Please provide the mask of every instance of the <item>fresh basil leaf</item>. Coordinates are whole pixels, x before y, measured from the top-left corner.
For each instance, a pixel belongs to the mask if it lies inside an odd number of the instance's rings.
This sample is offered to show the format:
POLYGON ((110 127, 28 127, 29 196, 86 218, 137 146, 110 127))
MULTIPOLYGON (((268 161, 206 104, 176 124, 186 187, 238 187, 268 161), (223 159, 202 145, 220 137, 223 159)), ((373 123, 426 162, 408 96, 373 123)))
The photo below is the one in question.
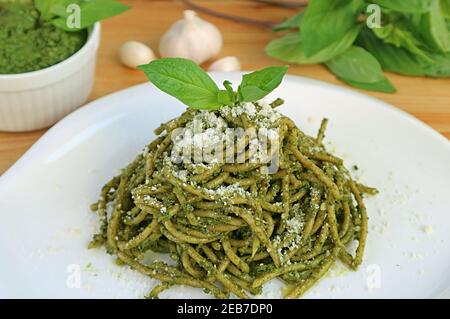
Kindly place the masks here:
POLYGON ((211 77, 196 64, 190 60, 179 58, 163 58, 151 62, 146 65, 139 66, 139 69, 143 70, 151 82, 162 91, 176 98, 190 107, 196 109, 201 109, 214 110, 220 108, 221 104, 218 100, 219 89, 211 77))
POLYGON ((450 0, 442 0, 440 1, 441 9, 446 19, 450 19, 450 0))
POLYGON ((232 87, 232 83, 229 81, 227 80, 223 82, 223 84, 226 89, 226 91, 227 91, 231 94, 235 93, 234 92, 233 88, 232 87))
POLYGON ((232 106, 234 105, 234 101, 227 90, 220 90, 217 94, 217 100, 220 105, 225 105, 232 106))
POLYGON ((420 40, 416 38, 414 34, 408 30, 408 28, 402 20, 392 23, 388 24, 380 28, 376 28, 372 29, 373 33, 380 39, 381 39, 386 43, 391 44, 399 48, 403 48, 420 57, 423 59, 431 61, 427 54, 425 50, 420 47, 423 45, 420 40))
POLYGON ((392 45, 386 44, 374 36, 372 32, 366 29, 362 31, 357 41, 358 44, 362 46, 377 58, 384 70, 406 75, 413 76, 449 77, 450 77, 450 53, 440 54, 427 53, 428 59, 426 60, 422 59, 408 51, 402 48, 398 48, 392 45))
POLYGON ((400 12, 405 13, 423 13, 427 12, 430 8, 434 0, 371 0, 369 1, 375 4, 378 4, 383 7, 400 12))
POLYGON ((385 78, 381 67, 376 58, 363 48, 356 46, 352 46, 345 52, 326 63, 326 64, 331 71, 340 78, 346 79, 354 82, 365 83, 376 83, 381 81, 385 78))
POLYGON ((276 32, 283 31, 291 29, 299 29, 302 20, 304 15, 304 12, 302 11, 279 24, 272 28, 272 30, 276 32))
POLYGON ((434 54, 430 57, 434 58, 432 63, 428 63, 424 61, 420 62, 422 63, 422 67, 425 71, 426 75, 430 76, 431 77, 450 77, 450 53, 445 53, 447 54, 434 54))
POLYGON ((223 103, 220 101, 224 100, 224 104, 232 106, 236 101, 237 98, 235 93, 232 87, 232 83, 229 81, 227 80, 223 82, 223 84, 226 90, 227 91, 224 91, 228 93, 228 97, 224 99, 225 98, 221 97, 223 90, 220 91, 218 96, 219 102, 223 103))
POLYGON ((347 51, 326 63, 327 67, 341 80, 351 85, 363 89, 391 93, 395 92, 395 88, 384 75, 380 65, 376 59, 368 52, 362 48, 355 46, 351 46, 347 51))
POLYGON ((248 74, 244 75, 241 83, 238 89, 239 99, 244 102, 250 102, 257 101, 263 98, 279 86, 282 80, 288 69, 287 65, 282 67, 268 67, 264 69, 248 74))
POLYGON ((327 47, 341 38, 351 29, 357 24, 357 18, 364 5, 363 0, 311 0, 305 12, 301 25, 301 32, 304 45, 305 56, 310 57, 327 47))
POLYGON ((378 82, 372 83, 361 83, 342 78, 340 78, 341 80, 354 87, 362 89, 371 91, 375 91, 385 93, 395 93, 396 89, 386 78, 378 82))
POLYGON ((412 21, 416 28, 417 32, 421 34, 423 38, 426 42, 429 47, 440 52, 446 52, 450 51, 450 33, 447 27, 447 23, 443 11, 441 10, 440 1, 438 0, 434 0, 431 7, 429 12, 421 15, 415 15, 412 17, 412 21))
POLYGON ((360 34, 357 40, 357 44, 363 47, 375 57, 381 65, 384 70, 411 76, 423 76, 427 74, 419 62, 419 59, 413 54, 405 49, 397 47, 393 45, 385 43, 374 35, 372 31, 366 28, 360 34))
POLYGON ((58 17, 51 20, 51 23, 57 27, 66 31, 78 31, 86 28, 94 24, 99 21, 118 15, 129 9, 129 7, 115 0, 60 0, 58 4, 52 7, 52 12, 58 17), (70 11, 70 5, 78 5, 80 12, 80 19, 79 27, 68 24, 68 19, 73 12, 70 11))
POLYGON ((353 43, 361 30, 361 26, 356 26, 351 29, 341 38, 312 56, 308 57, 305 55, 303 42, 301 33, 290 33, 281 38, 273 40, 266 46, 265 51, 269 56, 286 62, 304 64, 313 64, 325 62, 346 51, 353 43))

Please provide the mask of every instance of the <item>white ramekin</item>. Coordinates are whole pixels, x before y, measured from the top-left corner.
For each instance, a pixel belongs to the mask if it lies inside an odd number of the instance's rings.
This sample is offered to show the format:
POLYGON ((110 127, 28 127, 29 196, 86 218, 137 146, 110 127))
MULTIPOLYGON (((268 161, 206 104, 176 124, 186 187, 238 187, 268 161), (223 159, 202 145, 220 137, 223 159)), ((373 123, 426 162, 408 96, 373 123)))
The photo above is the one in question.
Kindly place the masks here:
POLYGON ((37 71, 19 74, 5 75, 0 75, 0 131, 29 131, 47 127, 54 123, 83 104, 89 96, 93 88, 97 53, 100 42, 100 24, 96 23, 87 41, 81 49, 69 58, 53 66, 37 71))

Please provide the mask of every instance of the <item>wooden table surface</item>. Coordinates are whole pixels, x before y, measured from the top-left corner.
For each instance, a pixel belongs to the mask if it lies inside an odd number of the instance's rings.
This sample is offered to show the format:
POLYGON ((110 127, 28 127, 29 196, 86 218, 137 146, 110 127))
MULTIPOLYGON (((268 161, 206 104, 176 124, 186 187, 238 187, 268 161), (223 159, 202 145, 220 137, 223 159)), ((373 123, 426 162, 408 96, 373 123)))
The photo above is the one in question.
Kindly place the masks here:
MULTIPOLYGON (((102 42, 99 53, 95 86, 90 101, 105 95, 146 81, 145 77, 141 72, 128 69, 120 65, 117 56, 118 49, 125 40, 138 40, 147 44, 157 52, 159 39, 172 23, 180 18, 185 7, 179 1, 161 0, 123 0, 122 2, 132 5, 133 9, 102 24, 102 42)), ((389 78, 399 91, 392 95, 370 92, 365 93, 379 98, 408 112, 431 126, 445 136, 450 139, 450 79, 417 78, 388 74, 389 78)), ((244 70, 258 69, 270 65, 283 64, 263 54, 263 47, 277 35, 263 29, 200 14, 200 15, 217 25, 224 35, 224 46, 220 56, 235 55, 240 59, 244 70)), ((204 6, 227 13, 260 19, 278 21, 293 14, 295 9, 276 8, 248 1, 220 0, 197 0, 196 3, 200 3, 204 6)), ((10 167, 46 130, 24 133, 0 133, 0 174, 10 167)), ((289 68, 289 73, 317 79, 345 86, 321 65, 302 66, 294 65, 289 68)))

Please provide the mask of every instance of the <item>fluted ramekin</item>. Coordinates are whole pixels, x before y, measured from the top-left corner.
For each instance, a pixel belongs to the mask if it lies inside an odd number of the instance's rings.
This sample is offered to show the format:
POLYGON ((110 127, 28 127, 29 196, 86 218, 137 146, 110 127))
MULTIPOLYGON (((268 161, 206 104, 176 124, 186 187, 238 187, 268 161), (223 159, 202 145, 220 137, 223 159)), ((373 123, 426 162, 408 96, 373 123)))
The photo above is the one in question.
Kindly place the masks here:
POLYGON ((83 47, 69 58, 57 64, 41 70, 26 73, 6 75, 0 75, 0 131, 8 131, 12 132, 27 131, 48 127, 55 123, 60 119, 80 106, 87 100, 93 88, 97 53, 100 42, 100 24, 96 23, 83 47))

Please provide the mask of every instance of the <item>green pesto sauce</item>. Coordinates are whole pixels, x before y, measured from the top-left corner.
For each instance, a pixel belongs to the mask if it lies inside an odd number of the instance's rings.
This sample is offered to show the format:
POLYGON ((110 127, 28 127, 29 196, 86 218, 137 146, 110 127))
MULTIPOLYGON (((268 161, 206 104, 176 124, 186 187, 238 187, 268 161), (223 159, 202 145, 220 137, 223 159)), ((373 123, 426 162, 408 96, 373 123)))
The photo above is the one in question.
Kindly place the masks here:
POLYGON ((49 23, 44 21, 40 20, 40 15, 32 3, 0 3, 0 74, 17 74, 39 70, 56 64, 70 57, 82 47, 86 41, 87 37, 87 31, 83 30, 78 32, 68 32, 58 29, 49 23))

